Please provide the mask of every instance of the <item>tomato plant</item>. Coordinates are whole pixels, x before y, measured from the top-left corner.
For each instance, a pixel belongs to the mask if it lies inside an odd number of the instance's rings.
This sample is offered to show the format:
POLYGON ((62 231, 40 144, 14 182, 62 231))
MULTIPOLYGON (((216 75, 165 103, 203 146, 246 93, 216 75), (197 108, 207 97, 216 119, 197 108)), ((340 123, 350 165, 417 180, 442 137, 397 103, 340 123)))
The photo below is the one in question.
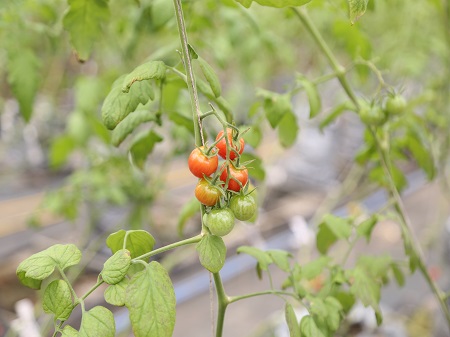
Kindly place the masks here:
POLYGON ((248 182, 248 170, 244 166, 236 167, 233 164, 228 166, 224 165, 221 167, 222 172, 219 179, 225 183, 225 188, 231 191, 239 192, 248 182), (229 169, 229 174, 227 173, 229 169))
MULTIPOLYGON (((245 143, 244 139, 242 138, 235 140, 233 136, 234 130, 228 127, 227 132, 227 138, 230 145, 230 159, 232 160, 236 159, 237 155, 242 153, 244 151, 245 143)), ((224 132, 223 130, 218 133, 215 140, 219 142, 215 145, 217 146, 219 155, 226 160, 227 150, 227 141, 224 136, 224 132)))
POLYGON ((217 187, 213 185, 208 181, 203 178, 199 180, 195 189, 195 195, 198 200, 204 205, 209 206, 213 206, 219 201, 221 194, 219 187, 217 187))
POLYGON ((189 156, 188 161, 188 165, 189 169, 193 175, 199 178, 203 178, 204 175, 209 176, 214 173, 217 169, 218 165, 218 157, 215 153, 211 156, 207 156, 204 152, 204 147, 200 147, 193 150, 189 156))
POLYGON ((210 230, 211 234, 219 236, 224 236, 228 234, 233 230, 235 223, 235 218, 231 209, 227 208, 222 208, 220 209, 214 209, 206 215, 205 220, 205 224, 210 230))
POLYGON ((256 203, 252 195, 234 195, 230 200, 230 208, 235 216, 237 220, 245 221, 251 219, 255 215, 257 208, 256 203))

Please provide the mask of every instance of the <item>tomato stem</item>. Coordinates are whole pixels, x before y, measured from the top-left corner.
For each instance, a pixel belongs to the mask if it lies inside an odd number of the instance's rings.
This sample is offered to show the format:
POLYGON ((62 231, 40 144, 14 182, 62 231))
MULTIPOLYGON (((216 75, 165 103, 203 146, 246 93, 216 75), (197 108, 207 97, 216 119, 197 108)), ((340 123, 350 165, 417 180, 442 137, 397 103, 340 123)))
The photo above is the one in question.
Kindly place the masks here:
POLYGON ((216 337, 222 337, 223 332, 224 320, 227 307, 230 302, 230 298, 226 295, 221 277, 219 273, 213 273, 213 276, 217 294, 218 304, 217 322, 216 333, 216 337))

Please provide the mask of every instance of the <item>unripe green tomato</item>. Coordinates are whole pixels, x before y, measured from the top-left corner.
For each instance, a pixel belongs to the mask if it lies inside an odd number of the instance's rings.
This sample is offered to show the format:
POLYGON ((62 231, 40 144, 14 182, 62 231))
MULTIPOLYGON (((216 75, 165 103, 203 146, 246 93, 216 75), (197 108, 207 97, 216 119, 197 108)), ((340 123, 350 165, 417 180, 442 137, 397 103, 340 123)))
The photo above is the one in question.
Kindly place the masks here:
POLYGON ((407 103, 404 97, 400 95, 397 95, 390 97, 386 100, 385 107, 385 111, 389 114, 393 115, 397 115, 401 114, 405 111, 407 104, 407 103))
POLYGON ((246 221, 250 219, 255 215, 257 207, 255 200, 251 195, 236 195, 231 198, 230 203, 230 207, 232 211, 237 219, 242 221, 246 221))
POLYGON ((230 233, 234 227, 235 222, 235 218, 232 211, 228 208, 223 208, 221 209, 215 209, 208 213, 205 219, 205 224, 210 230, 211 234, 219 236, 224 236, 230 233))
POLYGON ((361 119, 363 123, 369 126, 379 126, 385 123, 387 118, 386 113, 380 107, 376 106, 363 106, 360 110, 359 114, 361 119))

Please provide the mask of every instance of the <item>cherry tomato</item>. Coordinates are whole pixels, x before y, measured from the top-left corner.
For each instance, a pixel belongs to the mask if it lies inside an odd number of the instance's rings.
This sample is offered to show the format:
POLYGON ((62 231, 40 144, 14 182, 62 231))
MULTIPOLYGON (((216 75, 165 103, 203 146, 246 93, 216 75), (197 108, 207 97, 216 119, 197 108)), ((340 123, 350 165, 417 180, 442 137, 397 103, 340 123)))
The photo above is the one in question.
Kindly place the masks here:
MULTIPOLYGON (((230 164, 229 168, 231 177, 230 178, 227 186, 225 187, 229 190, 236 191, 236 192, 240 191, 241 187, 237 181, 235 180, 237 180, 241 183, 243 188, 247 183, 248 179, 248 171, 245 167, 237 168, 230 164)), ((220 177, 220 180, 226 183, 228 175, 227 169, 222 166, 223 170, 220 177)))
MULTIPOLYGON (((227 130, 227 137, 230 144, 240 155, 243 151, 245 146, 245 142, 243 138, 239 138, 237 142, 233 142, 233 131, 230 127, 227 130)), ((216 144, 216 146, 219 150, 219 154, 222 158, 226 159, 226 141, 224 137, 223 139, 216 144)), ((230 157, 231 161, 237 157, 237 155, 235 152, 230 150, 230 157)), ((218 134, 216 138, 216 142, 224 133, 223 130, 218 133, 218 134)))
POLYGON ((220 209, 215 209, 206 215, 205 220, 205 224, 213 235, 224 236, 230 233, 234 227, 235 219, 232 211, 228 208, 224 208, 220 209))
POLYGON ((252 195, 236 195, 231 198, 230 203, 230 208, 238 220, 245 221, 251 219, 255 215, 257 207, 255 200, 252 195))
POLYGON ((407 103, 404 97, 400 95, 394 95, 396 96, 388 97, 385 104, 385 111, 389 114, 394 115, 398 115, 404 112, 407 106, 407 103))
POLYGON ((212 174, 217 170, 218 164, 218 156, 214 155, 210 157, 206 156, 202 151, 204 148, 202 145, 202 147, 194 149, 189 156, 188 163, 189 169, 193 175, 199 178, 203 178, 203 175, 208 176, 212 174))
POLYGON ((203 204, 207 206, 213 206, 219 201, 221 194, 219 188, 215 186, 210 184, 207 180, 203 179, 200 179, 195 189, 195 195, 198 200, 203 204))
POLYGON ((359 114, 361 119, 363 123, 369 126, 378 126, 382 125, 386 122, 387 118, 385 111, 378 106, 372 106, 368 104, 362 104, 361 107, 359 114))

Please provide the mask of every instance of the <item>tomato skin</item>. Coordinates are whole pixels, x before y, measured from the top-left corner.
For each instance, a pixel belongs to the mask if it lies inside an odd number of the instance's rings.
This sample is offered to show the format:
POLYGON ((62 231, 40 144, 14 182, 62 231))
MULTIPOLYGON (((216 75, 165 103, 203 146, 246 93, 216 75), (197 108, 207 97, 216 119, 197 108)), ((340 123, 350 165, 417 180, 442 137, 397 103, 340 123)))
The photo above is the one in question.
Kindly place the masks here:
POLYGON ((202 178, 203 179, 200 179, 195 189, 195 195, 198 200, 204 205, 209 206, 213 206, 219 201, 221 194, 219 188, 212 185, 206 180, 202 178))
MULTIPOLYGON (((232 176, 236 179, 241 183, 243 188, 247 184, 248 180, 248 170, 244 167, 240 168, 236 168, 232 165, 230 165, 229 168, 231 177, 228 183, 228 186, 225 187, 226 189, 238 192, 240 191, 241 187, 235 180, 231 178, 232 176)), ((222 166, 223 170, 219 179, 225 183, 227 179, 228 175, 228 174, 227 170, 225 166, 222 166)))
MULTIPOLYGON (((227 137, 230 144, 232 148, 234 148, 241 155, 243 151, 245 146, 245 142, 243 138, 239 138, 237 143, 233 141, 233 131, 231 128, 227 128, 227 137)), ((218 148, 219 154, 222 158, 226 159, 226 142, 225 137, 215 145, 218 148)), ((232 160, 236 158, 237 154, 233 151, 230 150, 230 159, 232 160)), ((218 133, 218 134, 216 138, 216 142, 224 133, 223 130, 218 133)))
POLYGON ((203 178, 203 175, 208 176, 212 174, 217 170, 218 164, 218 156, 216 155, 209 157, 205 156, 201 151, 205 148, 202 145, 202 147, 194 149, 189 156, 188 161, 188 165, 189 169, 193 175, 199 178, 203 178))
POLYGON ((388 114, 393 115, 398 115, 402 114, 405 110, 407 106, 407 103, 404 97, 400 95, 396 95, 392 97, 388 97, 385 104, 385 110, 388 114))
POLYGON ((255 199, 250 195, 236 195, 231 198, 230 203, 230 208, 234 214, 237 220, 246 221, 250 219, 255 215, 257 207, 255 199))
POLYGON ((359 113, 361 119, 363 123, 369 126, 379 126, 383 125, 386 121, 387 120, 387 116, 384 110, 377 106, 362 106, 359 113))
POLYGON ((210 230, 211 234, 219 236, 224 236, 230 233, 234 227, 235 223, 235 218, 233 212, 228 208, 223 208, 221 209, 215 209, 206 215, 205 220, 205 224, 210 230))

